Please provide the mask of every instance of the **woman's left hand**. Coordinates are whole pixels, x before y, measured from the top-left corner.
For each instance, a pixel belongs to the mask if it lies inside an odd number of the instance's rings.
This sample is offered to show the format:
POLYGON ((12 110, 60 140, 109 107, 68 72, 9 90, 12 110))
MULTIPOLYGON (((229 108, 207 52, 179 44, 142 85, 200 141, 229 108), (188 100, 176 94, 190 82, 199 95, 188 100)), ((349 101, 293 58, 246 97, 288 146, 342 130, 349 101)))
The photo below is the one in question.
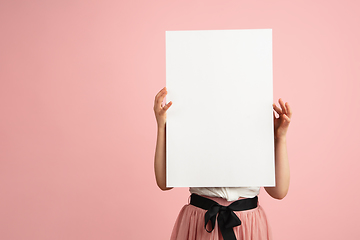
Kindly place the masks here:
POLYGON ((281 108, 277 107, 276 104, 273 104, 273 108, 279 115, 278 119, 277 117, 276 119, 275 112, 273 112, 274 120, 274 135, 275 139, 279 139, 287 137, 286 136, 287 130, 291 120, 292 112, 290 106, 286 101, 285 105, 284 103, 280 97, 279 102, 281 108))

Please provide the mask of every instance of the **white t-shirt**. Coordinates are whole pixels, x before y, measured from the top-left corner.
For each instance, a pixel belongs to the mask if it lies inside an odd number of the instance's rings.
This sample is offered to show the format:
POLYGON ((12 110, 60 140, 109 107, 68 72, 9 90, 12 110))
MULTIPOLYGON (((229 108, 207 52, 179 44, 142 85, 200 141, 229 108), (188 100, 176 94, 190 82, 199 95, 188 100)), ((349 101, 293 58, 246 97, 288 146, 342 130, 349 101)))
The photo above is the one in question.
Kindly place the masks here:
POLYGON ((228 201, 234 201, 238 199, 239 197, 252 198, 258 195, 260 190, 260 187, 190 187, 189 191, 191 192, 189 193, 194 193, 200 195, 212 197, 220 197, 225 199, 228 201))

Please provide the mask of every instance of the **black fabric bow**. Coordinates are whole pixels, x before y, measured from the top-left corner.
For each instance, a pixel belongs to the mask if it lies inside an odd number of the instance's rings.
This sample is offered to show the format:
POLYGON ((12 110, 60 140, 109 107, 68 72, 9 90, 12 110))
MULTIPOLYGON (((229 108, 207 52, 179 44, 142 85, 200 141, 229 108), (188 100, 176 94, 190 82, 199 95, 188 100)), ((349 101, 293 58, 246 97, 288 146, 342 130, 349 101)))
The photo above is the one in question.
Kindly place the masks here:
POLYGON ((236 236, 232 228, 241 225, 241 221, 233 211, 242 211, 252 209, 257 207, 258 197, 243 199, 235 201, 228 206, 223 206, 212 200, 192 193, 190 205, 191 204, 208 211, 205 214, 205 230, 210 233, 214 230, 216 220, 217 218, 219 228, 224 240, 236 240, 236 236), (209 221, 211 221, 211 229, 207 230, 206 226, 209 221))
POLYGON ((235 227, 241 225, 241 221, 233 211, 236 210, 232 208, 231 204, 228 206, 224 206, 217 204, 215 204, 206 212, 205 217, 205 228, 208 233, 212 232, 215 226, 215 222, 217 217, 219 227, 224 240, 236 240, 235 233, 234 235, 233 227, 235 227), (206 226, 209 220, 210 222, 211 220, 211 229, 209 232, 206 227, 206 226))

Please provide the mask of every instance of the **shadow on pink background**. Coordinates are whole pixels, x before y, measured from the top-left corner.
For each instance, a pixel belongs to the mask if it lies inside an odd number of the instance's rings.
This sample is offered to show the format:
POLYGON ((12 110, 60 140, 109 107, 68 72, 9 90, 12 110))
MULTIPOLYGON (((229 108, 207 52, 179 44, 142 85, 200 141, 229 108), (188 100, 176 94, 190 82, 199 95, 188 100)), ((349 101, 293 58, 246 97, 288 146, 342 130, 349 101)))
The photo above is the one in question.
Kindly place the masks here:
POLYGON ((181 188, 163 192, 157 188, 153 170, 153 160, 156 136, 156 124, 153 112, 153 102, 156 94, 165 84, 165 30, 245 29, 273 28, 274 103, 281 97, 289 102, 294 112, 288 135, 288 149, 291 171, 291 185, 287 197, 281 201, 273 199, 262 190, 259 198, 267 213, 275 240, 326 239, 359 239, 358 220, 360 209, 356 204, 360 199, 358 188, 359 178, 360 133, 359 120, 360 59, 359 4, 355 1, 124 1, 1 1, 0 10, 0 239, 8 240, 83 239, 168 239, 179 210, 188 200, 188 189, 181 188))

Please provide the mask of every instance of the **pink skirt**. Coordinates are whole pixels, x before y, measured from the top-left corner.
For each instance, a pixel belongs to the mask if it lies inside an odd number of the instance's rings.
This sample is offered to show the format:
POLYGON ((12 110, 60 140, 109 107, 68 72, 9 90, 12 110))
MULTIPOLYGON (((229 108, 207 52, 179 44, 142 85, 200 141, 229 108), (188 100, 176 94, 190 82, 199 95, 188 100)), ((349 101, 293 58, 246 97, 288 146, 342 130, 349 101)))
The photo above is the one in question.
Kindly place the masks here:
MULTIPOLYGON (((175 222, 170 240, 223 240, 220 230, 217 225, 217 220, 215 226, 215 227, 211 233, 207 232, 204 227, 205 222, 204 217, 207 210, 204 210, 193 205, 187 204, 181 210, 175 222)), ((263 208, 258 204, 257 208, 243 211, 234 211, 241 221, 241 225, 233 228, 237 240, 272 240, 271 230, 263 208)), ((226 206, 230 205, 233 201, 228 201, 222 198, 203 196, 217 202, 221 205, 226 206)))

